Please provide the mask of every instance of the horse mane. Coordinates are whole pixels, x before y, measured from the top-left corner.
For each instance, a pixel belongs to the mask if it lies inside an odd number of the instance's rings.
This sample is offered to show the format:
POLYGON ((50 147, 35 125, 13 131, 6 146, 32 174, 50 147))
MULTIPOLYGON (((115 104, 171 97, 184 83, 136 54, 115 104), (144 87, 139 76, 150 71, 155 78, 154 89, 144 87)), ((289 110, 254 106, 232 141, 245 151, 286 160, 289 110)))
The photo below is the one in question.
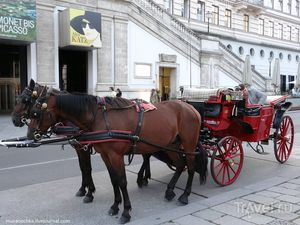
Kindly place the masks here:
POLYGON ((120 108, 120 109, 125 107, 132 106, 133 104, 133 102, 131 100, 120 97, 105 97, 105 101, 106 105, 108 105, 112 108, 116 109, 120 108))
POLYGON ((57 109, 65 112, 72 115, 79 116, 83 116, 87 113, 92 111, 97 105, 97 99, 95 96, 84 94, 86 95, 71 95, 65 94, 67 95, 57 95, 56 98, 56 105, 57 109))

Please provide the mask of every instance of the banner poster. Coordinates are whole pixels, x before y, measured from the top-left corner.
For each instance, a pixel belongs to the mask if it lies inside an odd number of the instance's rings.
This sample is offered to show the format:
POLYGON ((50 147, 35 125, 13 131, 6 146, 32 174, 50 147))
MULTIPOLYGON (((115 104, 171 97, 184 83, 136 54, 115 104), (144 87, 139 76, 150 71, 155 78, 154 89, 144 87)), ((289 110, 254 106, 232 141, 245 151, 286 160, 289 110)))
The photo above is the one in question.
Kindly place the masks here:
POLYGON ((34 42, 36 39, 36 0, 0 0, 0 39, 6 39, 19 40, 29 42, 34 42))
POLYGON ((101 32, 101 14, 99 13, 81 10, 75 9, 69 9, 70 23, 70 45, 74 45, 90 47, 98 48, 102 47, 101 32))

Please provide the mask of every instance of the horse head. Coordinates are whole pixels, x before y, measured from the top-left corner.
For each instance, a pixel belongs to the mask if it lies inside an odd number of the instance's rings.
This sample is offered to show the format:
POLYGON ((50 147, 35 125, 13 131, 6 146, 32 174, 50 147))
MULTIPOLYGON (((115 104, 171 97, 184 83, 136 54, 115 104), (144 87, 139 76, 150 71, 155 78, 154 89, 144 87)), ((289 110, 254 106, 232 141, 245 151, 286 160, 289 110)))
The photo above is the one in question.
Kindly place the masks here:
POLYGON ((98 108, 97 101, 95 96, 85 95, 72 95, 66 92, 57 90, 52 88, 48 90, 45 86, 36 100, 30 111, 30 122, 28 125, 28 130, 27 134, 28 138, 37 140, 41 139, 44 134, 47 134, 49 128, 53 128, 56 124, 60 123, 71 122, 76 126, 83 130, 89 130, 91 122, 89 121, 94 121, 98 108))
POLYGON ((44 87, 38 84, 32 79, 31 78, 29 85, 23 90, 21 94, 16 97, 16 104, 13 111, 11 115, 13 124, 18 127, 23 127, 27 122, 28 117, 29 119, 29 114, 30 110, 38 96, 41 92, 43 88, 44 87))
POLYGON ((38 97, 31 107, 29 117, 30 117, 30 121, 28 125, 28 130, 27 134, 28 138, 32 139, 39 140, 41 139, 43 134, 46 134, 49 128, 57 123, 56 114, 54 113, 55 105, 55 99, 53 94, 47 92, 47 88, 48 87, 44 86, 38 97))

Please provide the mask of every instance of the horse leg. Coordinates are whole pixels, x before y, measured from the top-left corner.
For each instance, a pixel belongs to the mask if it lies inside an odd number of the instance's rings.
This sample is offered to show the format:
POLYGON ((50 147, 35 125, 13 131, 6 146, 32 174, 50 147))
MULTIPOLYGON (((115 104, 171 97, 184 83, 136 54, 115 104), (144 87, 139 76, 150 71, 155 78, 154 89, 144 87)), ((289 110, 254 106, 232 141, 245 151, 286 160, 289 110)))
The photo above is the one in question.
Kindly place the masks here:
POLYGON ((147 186, 148 184, 148 179, 152 178, 151 177, 150 164, 150 159, 151 155, 149 154, 144 154, 143 157, 143 162, 141 167, 138 173, 137 181, 138 187, 147 186))
POLYGON ((118 206, 121 201, 121 195, 119 191, 120 190, 121 190, 124 202, 123 201, 124 209, 122 215, 118 221, 122 224, 126 223, 130 221, 131 217, 129 213, 131 210, 131 204, 128 193, 127 186, 127 181, 125 169, 124 156, 117 154, 113 154, 113 151, 109 151, 109 154, 101 154, 102 157, 109 171, 114 190, 115 198, 114 204, 110 208, 109 212, 114 212, 116 206, 117 208, 118 206))
POLYGON ((82 150, 78 147, 80 146, 73 146, 74 150, 75 149, 78 156, 79 166, 81 171, 82 179, 81 186, 75 195, 78 197, 82 197, 85 196, 86 192, 85 187, 86 189, 87 184, 86 183, 85 170, 85 166, 83 160, 81 156, 81 152, 82 150))
POLYGON ((114 194, 114 202, 112 206, 110 208, 108 212, 109 215, 113 216, 118 214, 119 210, 119 204, 121 204, 122 200, 122 198, 119 187, 118 182, 118 180, 115 172, 109 161, 108 157, 107 157, 103 154, 101 154, 101 156, 108 170, 113 188, 114 194))
POLYGON ((188 204, 188 196, 190 195, 191 191, 192 181, 193 183, 194 171, 192 170, 188 170, 188 178, 186 186, 184 192, 178 199, 179 202, 184 205, 188 204))
POLYGON ((85 172, 86 182, 88 190, 88 191, 83 200, 84 203, 88 203, 92 202, 94 198, 93 193, 94 193, 96 189, 93 180, 92 175, 91 158, 90 151, 91 153, 92 147, 93 146, 89 146, 86 152, 82 150, 82 154, 84 158, 85 166, 85 172))
POLYGON ((171 201, 175 196, 174 189, 177 182, 184 169, 184 166, 178 166, 177 165, 176 170, 172 178, 167 187, 167 189, 165 193, 165 198, 169 201, 171 201))
POLYGON ((123 172, 122 170, 122 174, 119 178, 119 186, 122 192, 123 197, 124 201, 124 210, 120 219, 120 223, 123 224, 129 222, 131 217, 129 213, 131 210, 131 205, 127 189, 127 182, 125 170, 125 166, 123 172))
POLYGON ((89 203, 93 201, 93 194, 95 191, 95 187, 93 182, 92 175, 91 158, 89 148, 88 151, 84 151, 80 146, 74 146, 75 149, 78 156, 80 169, 81 169, 82 177, 82 184, 80 188, 76 194, 76 196, 81 196, 79 197, 85 196, 85 198, 83 200, 84 203, 89 203), (86 195, 86 186, 88 188, 88 192, 86 195))

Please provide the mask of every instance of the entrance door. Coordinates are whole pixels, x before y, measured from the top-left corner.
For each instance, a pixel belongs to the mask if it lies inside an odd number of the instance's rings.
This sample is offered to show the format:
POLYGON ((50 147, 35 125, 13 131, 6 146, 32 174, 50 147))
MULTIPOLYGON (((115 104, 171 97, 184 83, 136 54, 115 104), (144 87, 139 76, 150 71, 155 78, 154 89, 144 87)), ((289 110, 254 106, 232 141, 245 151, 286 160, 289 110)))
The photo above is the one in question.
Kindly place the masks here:
POLYGON ((60 83, 60 87, 62 90, 66 90, 71 93, 76 92, 87 93, 87 52, 85 51, 62 50, 61 50, 59 52, 60 83))
POLYGON ((15 103, 15 98, 27 85, 27 53, 26 46, 2 45, 0 45, 0 113, 9 113, 13 110, 15 103))
POLYGON ((171 85, 170 79, 171 69, 173 68, 164 67, 160 67, 159 70, 159 89, 161 97, 161 101, 164 101, 169 100, 170 94, 170 83, 171 85))

